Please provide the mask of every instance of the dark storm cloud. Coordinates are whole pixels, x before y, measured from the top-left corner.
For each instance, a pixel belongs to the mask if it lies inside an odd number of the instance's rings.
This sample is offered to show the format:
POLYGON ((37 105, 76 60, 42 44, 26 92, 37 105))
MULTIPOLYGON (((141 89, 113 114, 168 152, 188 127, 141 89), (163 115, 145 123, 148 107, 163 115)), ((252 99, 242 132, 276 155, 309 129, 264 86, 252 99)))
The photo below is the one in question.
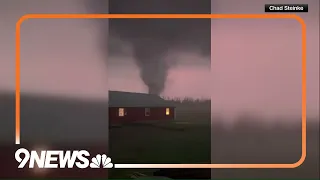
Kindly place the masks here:
MULTIPOLYGON (((108 37, 112 36, 117 37, 132 44, 134 53, 134 58, 140 69, 141 78, 149 89, 149 93, 160 94, 164 89, 168 71, 174 60, 165 60, 168 49, 179 49, 185 51, 195 51, 204 56, 210 56, 210 43, 211 23, 210 19, 110 19, 109 22, 105 20, 99 20, 102 30, 101 37, 104 42, 104 49, 108 50, 109 55, 118 55, 117 47, 109 43, 108 37)), ((88 9, 93 13, 131 14, 138 13, 193 13, 211 13, 211 0, 108 0, 95 0, 93 1, 88 1, 88 9)))

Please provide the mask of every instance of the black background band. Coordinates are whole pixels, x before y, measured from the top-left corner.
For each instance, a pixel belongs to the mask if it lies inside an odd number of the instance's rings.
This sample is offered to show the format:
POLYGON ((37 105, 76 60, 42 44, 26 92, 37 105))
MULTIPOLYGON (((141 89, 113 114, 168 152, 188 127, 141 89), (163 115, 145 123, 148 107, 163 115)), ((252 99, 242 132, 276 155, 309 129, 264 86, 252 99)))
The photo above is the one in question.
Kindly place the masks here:
POLYGON ((308 4, 266 4, 265 7, 265 12, 289 12, 287 13, 292 12, 296 12, 294 13, 301 12, 308 12, 308 4), (285 8, 286 6, 293 7, 301 7, 298 9, 302 8, 304 10, 286 10, 285 8), (277 8, 282 8, 280 9, 275 9, 277 8), (273 10, 272 8, 273 6, 273 10))

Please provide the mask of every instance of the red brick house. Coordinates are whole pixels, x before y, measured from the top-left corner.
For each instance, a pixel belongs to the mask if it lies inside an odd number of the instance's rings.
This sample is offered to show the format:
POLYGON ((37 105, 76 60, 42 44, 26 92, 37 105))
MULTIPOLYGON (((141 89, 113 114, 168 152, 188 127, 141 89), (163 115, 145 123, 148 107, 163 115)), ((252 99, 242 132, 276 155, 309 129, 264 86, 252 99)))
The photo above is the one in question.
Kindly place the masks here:
POLYGON ((151 94, 137 93, 129 92, 113 91, 109 91, 109 123, 112 124, 131 122, 144 121, 172 120, 175 118, 175 108, 173 104, 163 99, 159 96, 151 94))

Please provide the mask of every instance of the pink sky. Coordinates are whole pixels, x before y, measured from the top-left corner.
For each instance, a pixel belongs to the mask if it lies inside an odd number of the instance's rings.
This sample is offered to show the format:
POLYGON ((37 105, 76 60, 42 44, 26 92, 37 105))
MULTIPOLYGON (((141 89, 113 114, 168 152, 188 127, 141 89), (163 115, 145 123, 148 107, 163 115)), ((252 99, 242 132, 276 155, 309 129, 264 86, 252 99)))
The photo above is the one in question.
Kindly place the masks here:
MULTIPOLYGON (((191 65, 188 63, 181 63, 170 70, 166 88, 163 95, 177 97, 212 97, 212 108, 227 114, 235 114, 239 112, 248 110, 270 115, 300 115, 301 93, 301 29, 299 23, 293 20, 212 20, 212 41, 211 72, 206 62, 195 54, 175 54, 178 59, 185 61, 187 57, 189 62, 202 62, 191 65)), ((23 24, 22 31, 21 86, 23 92, 35 92, 45 94, 57 94, 82 98, 106 98, 108 88, 116 90, 146 92, 146 89, 140 79, 138 70, 132 60, 119 62, 119 59, 108 59, 108 69, 105 65, 103 56, 98 47, 98 29, 92 20, 28 20, 23 24)), ((1 45, 0 78, 0 89, 14 90, 14 33, 15 23, 21 15, 28 13, 40 13, 44 12, 61 13, 86 13, 81 1, 45 1, 37 0, 27 1, 18 0, 13 2, 0 2, 1 17, 0 22, 1 27, 0 32, 1 45)), ((312 117, 318 114, 319 104, 319 8, 319 0, 305 0, 300 2, 309 3, 309 13, 301 14, 307 24, 308 32, 308 112, 312 117)), ((211 4, 214 6, 213 13, 263 13, 265 3, 274 3, 269 1, 243 0, 241 4, 232 2, 236 0, 216 0, 211 4)), ((275 3, 296 3, 292 1, 279 1, 275 3)), ((122 59, 132 59, 128 55, 122 59)))
MULTIPOLYGON (((212 75, 212 108, 219 112, 233 116, 240 112, 245 111, 254 112, 272 116, 294 116, 299 117, 301 113, 301 26, 296 20, 280 20, 276 19, 262 20, 236 20, 212 20, 212 51, 211 55, 212 75)), ((309 117, 318 115, 319 103, 319 1, 314 0, 294 1, 265 1, 243 0, 239 3, 232 3, 232 0, 217 0, 212 2, 212 13, 262 13, 265 3, 309 3, 309 13, 299 14, 305 21, 307 25, 307 107, 309 117)))

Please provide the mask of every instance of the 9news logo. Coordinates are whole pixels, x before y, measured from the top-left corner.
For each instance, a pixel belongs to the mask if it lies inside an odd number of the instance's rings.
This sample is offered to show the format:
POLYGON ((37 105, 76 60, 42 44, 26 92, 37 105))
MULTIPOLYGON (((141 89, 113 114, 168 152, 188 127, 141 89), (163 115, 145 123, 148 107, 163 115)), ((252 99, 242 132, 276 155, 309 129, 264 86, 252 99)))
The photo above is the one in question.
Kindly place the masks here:
POLYGON ((18 168, 24 168, 28 163, 28 168, 55 168, 53 169, 62 168, 60 169, 68 168, 72 168, 76 167, 81 169, 88 168, 113 168, 113 163, 111 162, 111 158, 104 154, 98 154, 90 159, 90 154, 88 151, 84 150, 65 151, 59 150, 43 150, 39 151, 33 150, 30 151, 24 148, 19 148, 15 153, 15 159, 19 164, 18 168), (34 165, 37 164, 37 167, 34 165))

